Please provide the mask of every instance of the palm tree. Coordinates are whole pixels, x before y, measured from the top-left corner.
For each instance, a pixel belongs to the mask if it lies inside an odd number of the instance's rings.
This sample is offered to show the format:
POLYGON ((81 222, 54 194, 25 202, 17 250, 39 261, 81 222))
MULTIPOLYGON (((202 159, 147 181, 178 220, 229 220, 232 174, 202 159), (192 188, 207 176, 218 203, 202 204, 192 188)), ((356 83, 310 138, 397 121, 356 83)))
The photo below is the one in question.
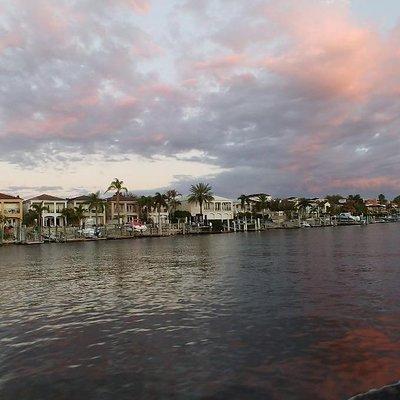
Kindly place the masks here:
POLYGON ((74 222, 75 214, 74 209, 70 208, 64 208, 61 212, 61 214, 64 219, 66 225, 73 224, 74 222))
POLYGON ((247 204, 248 200, 249 200, 247 195, 243 194, 242 194, 238 197, 238 201, 239 199, 241 203, 241 207, 243 214, 245 211, 245 205, 247 204))
POLYGON ((181 203, 181 201, 177 199, 177 198, 182 195, 174 189, 170 190, 168 190, 165 195, 167 199, 167 204, 169 212, 169 216, 171 220, 171 214, 175 212, 177 208, 181 203))
POLYGON ((78 224, 78 226, 81 226, 81 223, 84 218, 85 218, 85 211, 86 211, 84 207, 83 207, 81 203, 79 206, 74 208, 74 216, 75 220, 78 224))
POLYGON ((6 221, 6 216, 4 214, 0 213, 0 246, 3 242, 4 230, 4 225, 6 221))
POLYGON ((87 204, 89 208, 89 212, 94 209, 95 211, 95 217, 96 223, 94 224, 98 225, 98 213, 104 211, 104 203, 103 199, 101 199, 100 195, 100 191, 95 192, 97 193, 91 193, 88 197, 88 201, 85 203, 87 204))
POLYGON ((147 222, 148 216, 148 208, 150 201, 152 207, 153 199, 151 196, 146 196, 142 195, 142 196, 138 198, 137 203, 138 201, 139 211, 139 218, 147 222))
POLYGON ((31 206, 37 217, 39 224, 39 230, 41 234, 41 232, 43 225, 43 215, 44 211, 49 211, 49 209, 46 205, 45 207, 43 202, 40 203, 36 203, 31 206))
POLYGON ((264 219, 265 212, 266 208, 267 210, 269 206, 269 200, 268 196, 264 194, 260 194, 257 199, 257 209, 261 212, 264 219))
POLYGON ((157 192, 154 197, 153 199, 154 201, 154 206, 156 209, 158 213, 158 220, 159 224, 161 222, 160 220, 161 208, 163 207, 167 207, 167 196, 158 192, 157 192))
POLYGON ((188 198, 188 202, 191 203, 199 204, 200 208, 200 212, 201 218, 202 220, 203 214, 203 206, 204 202, 210 202, 214 200, 214 199, 211 186, 208 184, 203 183, 199 183, 191 186, 190 190, 190 194, 188 198))
POLYGON ((115 178, 114 181, 113 180, 105 193, 109 192, 110 191, 115 191, 117 209, 118 219, 118 224, 120 224, 120 197, 122 192, 127 193, 128 189, 122 185, 125 183, 123 181, 118 179, 119 178, 115 178))

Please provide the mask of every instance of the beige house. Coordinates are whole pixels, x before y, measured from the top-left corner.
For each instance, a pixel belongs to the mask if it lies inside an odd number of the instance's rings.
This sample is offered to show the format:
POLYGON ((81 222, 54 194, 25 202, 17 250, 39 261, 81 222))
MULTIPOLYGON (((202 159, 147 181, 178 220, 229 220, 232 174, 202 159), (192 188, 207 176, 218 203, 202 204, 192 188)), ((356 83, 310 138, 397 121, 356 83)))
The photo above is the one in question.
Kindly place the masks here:
MULTIPOLYGON (((120 213, 121 223, 131 223, 139 218, 139 209, 136 197, 128 195, 120 195, 119 207, 120 213)), ((118 215, 117 196, 115 195, 107 199, 107 222, 114 223, 118 223, 118 215)))
POLYGON ((43 194, 24 201, 24 211, 26 212, 31 209, 34 204, 42 204, 46 209, 42 215, 42 226, 48 227, 63 226, 65 222, 62 214, 63 210, 67 207, 67 201, 65 198, 61 198, 46 194, 43 194))
POLYGON ((98 209, 97 216, 97 221, 96 218, 96 209, 90 209, 88 204, 90 197, 86 195, 73 198, 67 200, 67 204, 68 208, 74 209, 80 206, 85 210, 84 215, 84 224, 87 226, 92 226, 97 225, 97 226, 106 224, 106 201, 104 204, 103 210, 98 209))
MULTIPOLYGON (((214 196, 214 201, 203 203, 203 218, 206 220, 219 220, 223 221, 232 220, 234 217, 234 212, 233 201, 230 199, 218 196, 214 196)), ((187 198, 184 198, 181 203, 176 209, 190 212, 193 217, 200 216, 200 208, 199 204, 193 203, 188 202, 187 198)))
POLYGON ((0 215, 4 215, 6 218, 5 226, 11 226, 15 227, 21 224, 23 216, 23 201, 18 195, 17 197, 6 194, 0 193, 0 215))

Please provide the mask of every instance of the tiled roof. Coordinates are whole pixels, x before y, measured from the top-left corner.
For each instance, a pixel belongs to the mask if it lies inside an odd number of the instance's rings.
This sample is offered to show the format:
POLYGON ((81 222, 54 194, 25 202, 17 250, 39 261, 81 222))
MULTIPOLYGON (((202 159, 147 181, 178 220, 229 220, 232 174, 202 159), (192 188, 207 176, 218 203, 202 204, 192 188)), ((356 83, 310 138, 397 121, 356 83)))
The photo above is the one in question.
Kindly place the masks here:
POLYGON ((33 198, 29 199, 29 201, 35 200, 44 201, 65 201, 65 199, 46 194, 42 194, 42 195, 37 196, 33 198))
POLYGON ((17 197, 2 193, 0 193, 0 199, 5 200, 21 200, 21 199, 18 195, 17 197))

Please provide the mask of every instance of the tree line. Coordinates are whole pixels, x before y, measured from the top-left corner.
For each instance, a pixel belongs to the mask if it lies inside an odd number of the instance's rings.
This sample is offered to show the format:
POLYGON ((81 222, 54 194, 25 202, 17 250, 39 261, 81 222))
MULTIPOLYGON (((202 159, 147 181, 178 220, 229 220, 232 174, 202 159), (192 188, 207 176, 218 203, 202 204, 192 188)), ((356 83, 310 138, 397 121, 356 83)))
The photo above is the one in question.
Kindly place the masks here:
MULTIPOLYGON (((177 214, 182 217, 189 216, 184 212, 179 213, 177 209, 181 202, 181 195, 176 189, 170 189, 164 193, 156 192, 154 196, 138 196, 129 192, 123 181, 115 178, 110 184, 104 194, 112 192, 115 198, 117 218, 119 225, 121 222, 121 201, 128 195, 136 200, 139 217, 146 222, 150 221, 149 214, 155 211, 160 215, 163 209, 167 210, 170 220, 177 214)), ((102 196, 101 192, 97 191, 88 195, 88 199, 85 203, 75 207, 68 207, 61 210, 60 214, 68 225, 80 227, 87 211, 84 205, 95 214, 96 221, 98 221, 98 215, 108 210, 109 204, 102 196)), ((200 207, 200 213, 203 214, 203 204, 214 199, 211 186, 205 183, 199 183, 190 187, 190 193, 188 199, 188 203, 197 203, 200 207)), ((23 223, 28 226, 32 226, 36 224, 42 226, 43 214, 49 212, 49 208, 42 203, 34 204, 24 215, 23 223)))

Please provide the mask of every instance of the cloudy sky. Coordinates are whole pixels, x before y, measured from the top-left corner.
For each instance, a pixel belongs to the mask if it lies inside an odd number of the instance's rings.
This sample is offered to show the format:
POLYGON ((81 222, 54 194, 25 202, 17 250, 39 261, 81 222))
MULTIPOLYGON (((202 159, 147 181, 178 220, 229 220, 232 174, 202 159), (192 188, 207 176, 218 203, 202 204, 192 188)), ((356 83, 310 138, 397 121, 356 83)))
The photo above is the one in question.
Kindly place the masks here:
POLYGON ((113 177, 122 178, 133 192, 172 187, 185 191, 190 182, 209 181, 217 194, 230 195, 263 191, 277 196, 337 193, 400 194, 400 1, 393 0, 0 0, 0 191, 17 193, 25 196, 42 192, 69 194, 104 189, 113 177))

